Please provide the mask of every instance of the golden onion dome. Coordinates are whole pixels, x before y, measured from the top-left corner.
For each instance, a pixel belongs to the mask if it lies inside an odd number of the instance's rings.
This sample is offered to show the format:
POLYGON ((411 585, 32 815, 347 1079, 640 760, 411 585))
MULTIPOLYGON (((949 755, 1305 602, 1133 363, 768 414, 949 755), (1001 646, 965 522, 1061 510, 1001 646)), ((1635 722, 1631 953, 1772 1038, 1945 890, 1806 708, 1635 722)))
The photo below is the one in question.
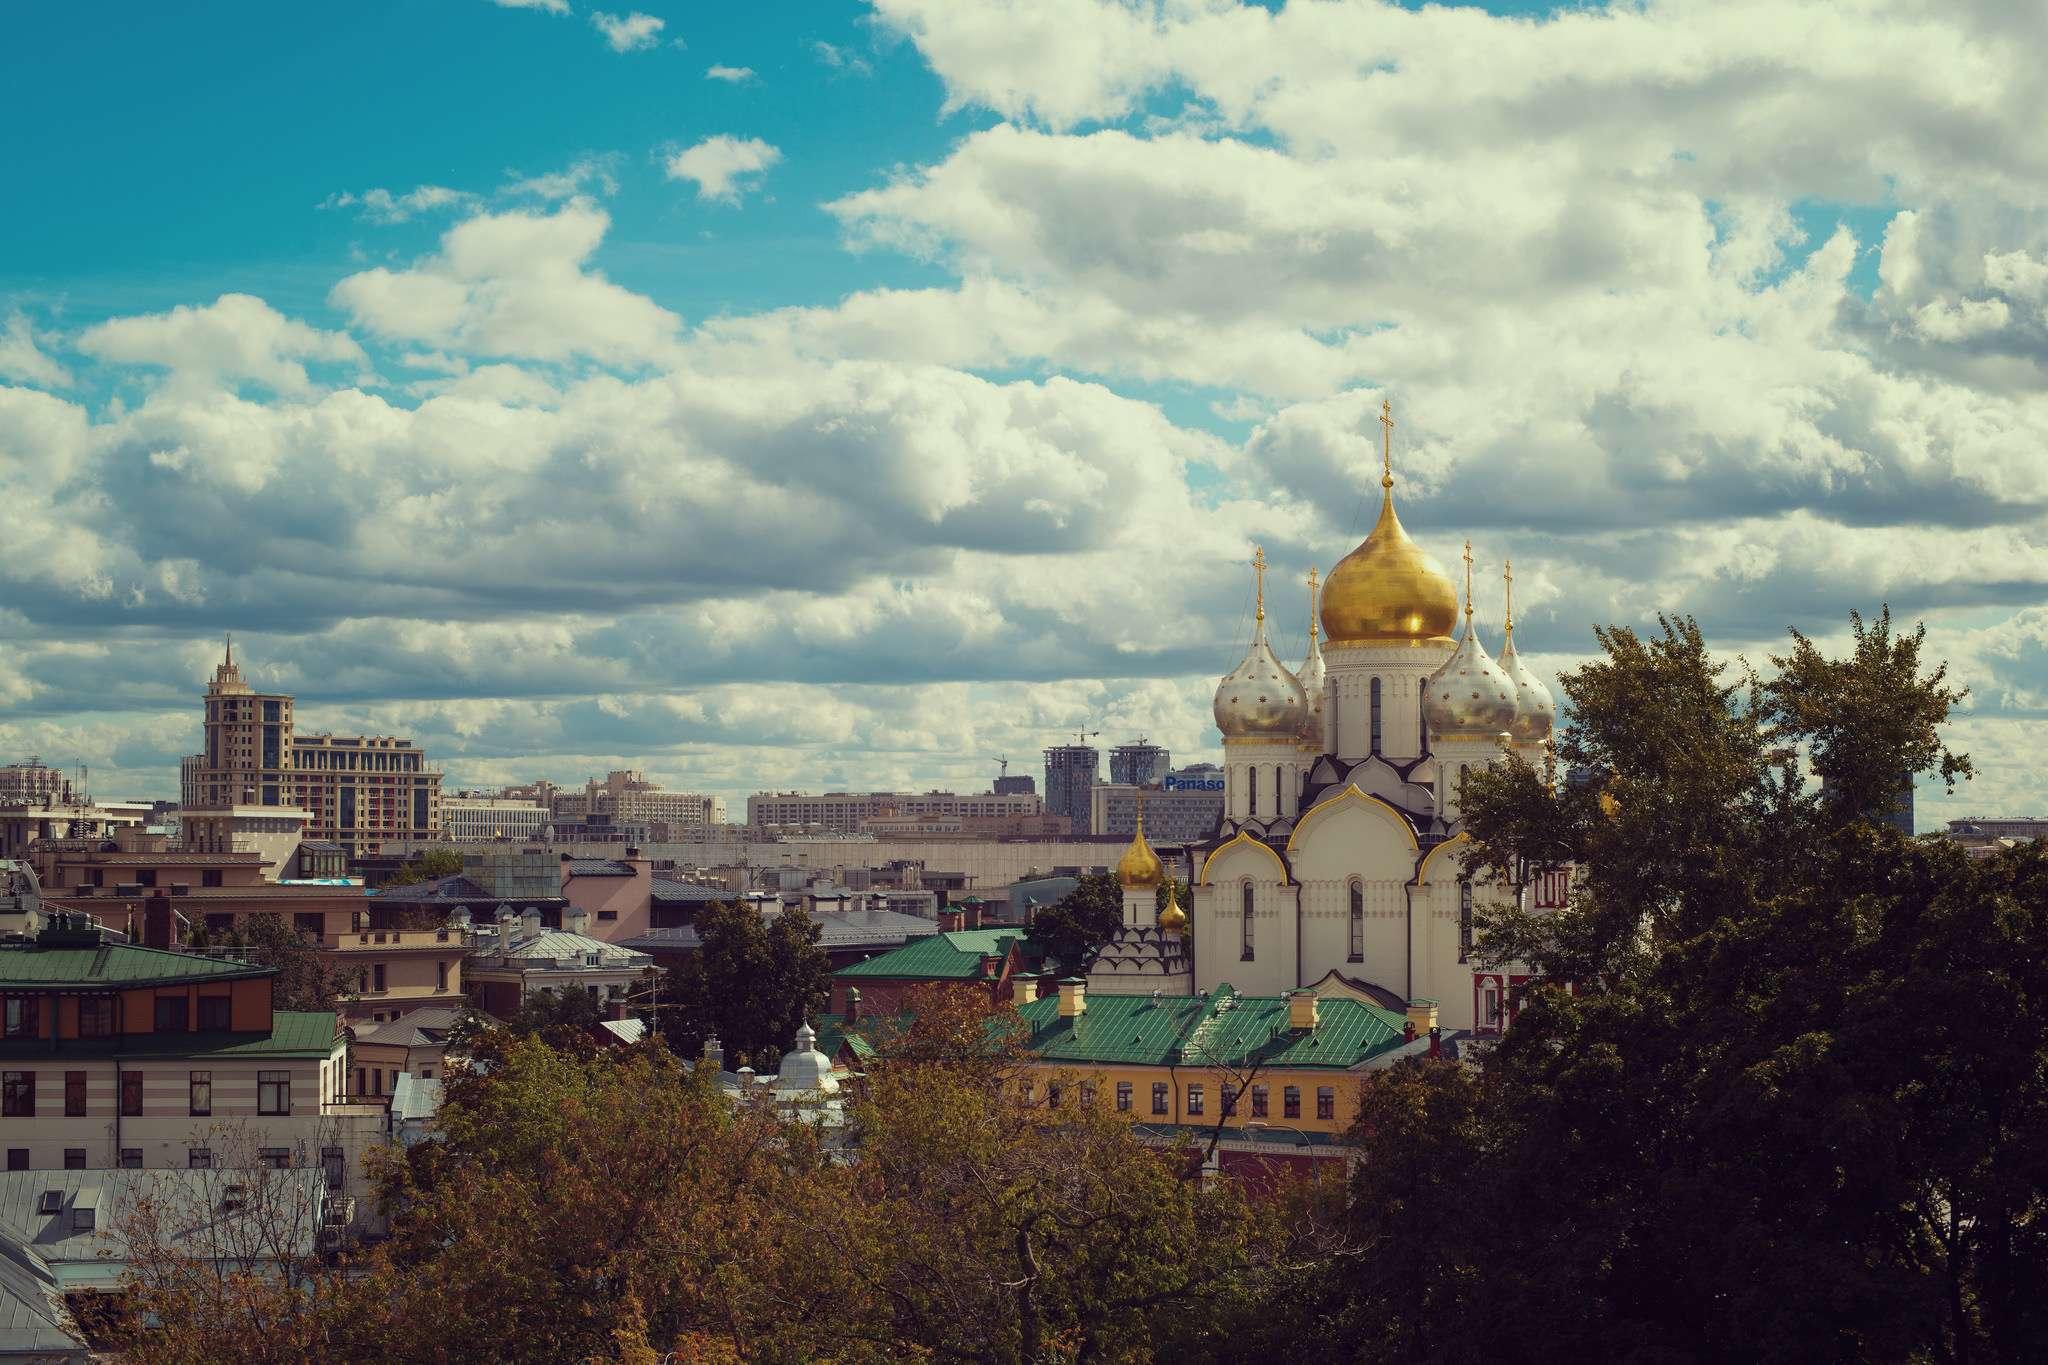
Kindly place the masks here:
POLYGON ((1160 910, 1157 919, 1158 927, 1164 932, 1176 935, 1184 933, 1187 921, 1186 912, 1178 905, 1175 889, 1169 886, 1167 905, 1160 910))
POLYGON ((1549 689, 1521 662, 1513 640, 1512 589, 1512 570, 1510 564, 1504 566, 1506 589, 1505 637, 1499 666, 1515 686, 1517 698, 1517 715, 1509 730, 1516 744, 1538 744, 1548 740, 1555 725, 1555 705, 1549 689))
POLYGON ((1338 563, 1323 587, 1320 604, 1320 621, 1331 643, 1411 642, 1447 638, 1455 626, 1457 611, 1456 589, 1439 564, 1408 536, 1396 513, 1391 492, 1391 475, 1383 478, 1383 500, 1378 522, 1365 540, 1338 563))
POLYGON ((1145 838, 1140 808, 1137 826, 1132 840, 1116 864, 1115 874, 1120 884, 1126 889, 1155 889, 1164 879, 1165 873, 1162 863, 1145 838))
POLYGON ((1300 682, 1276 657, 1267 640, 1263 602, 1264 555, 1261 549, 1253 558, 1258 584, 1254 636, 1243 661, 1220 682, 1214 698, 1212 715, 1225 739, 1267 739, 1290 742, 1298 741, 1307 711, 1307 699, 1300 682))
POLYGON ((1470 546, 1466 547, 1468 587, 1465 627, 1454 653, 1424 684, 1423 715, 1431 734, 1438 739, 1471 738, 1489 739, 1511 729, 1519 711, 1515 684, 1485 651, 1473 623, 1469 596, 1470 546))

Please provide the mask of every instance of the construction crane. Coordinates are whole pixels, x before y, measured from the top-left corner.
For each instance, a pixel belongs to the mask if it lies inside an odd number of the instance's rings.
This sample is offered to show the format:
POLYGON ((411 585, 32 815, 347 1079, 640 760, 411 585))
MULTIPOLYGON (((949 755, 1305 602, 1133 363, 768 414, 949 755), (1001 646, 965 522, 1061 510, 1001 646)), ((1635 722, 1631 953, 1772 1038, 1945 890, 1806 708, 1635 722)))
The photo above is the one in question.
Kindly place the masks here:
POLYGON ((1010 761, 1007 757, 995 756, 991 756, 1000 764, 1000 774, 1002 778, 1007 779, 1007 769, 1010 761))
POLYGON ((1078 745, 1085 746, 1089 738, 1099 737, 1102 732, 1098 731, 1089 732, 1091 731, 1076 731, 1078 745))

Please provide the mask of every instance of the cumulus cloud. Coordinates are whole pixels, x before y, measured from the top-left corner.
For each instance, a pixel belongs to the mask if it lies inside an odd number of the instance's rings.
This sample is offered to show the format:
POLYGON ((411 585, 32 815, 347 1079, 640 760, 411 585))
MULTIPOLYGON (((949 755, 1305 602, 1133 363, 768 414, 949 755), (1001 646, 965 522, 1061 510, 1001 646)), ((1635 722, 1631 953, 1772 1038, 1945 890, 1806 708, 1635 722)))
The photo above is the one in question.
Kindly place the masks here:
POLYGON ((35 331, 25 315, 18 311, 8 315, 4 331, 0 331, 0 378, 47 388, 68 387, 72 381, 70 373, 39 348, 35 331))
POLYGON ((439 253, 403 270, 378 267, 347 277, 334 286, 330 299, 362 328, 384 338, 446 350, 547 361, 583 358, 626 365, 652 362, 670 351, 679 319, 645 297, 615 285, 587 265, 611 223, 608 215, 587 199, 571 199, 549 214, 518 212, 478 215, 443 234, 439 253))
POLYGON ((744 194, 758 187, 758 177, 781 160, 780 150, 761 139, 714 135, 670 156, 664 166, 669 179, 694 181, 699 199, 736 205, 744 194))
POLYGON ((665 26, 665 20, 636 11, 622 17, 601 11, 591 14, 592 25, 597 28, 613 51, 622 53, 650 49, 658 44, 660 33, 665 26))
POLYGON ((373 188, 360 193, 340 192, 330 196, 318 206, 323 209, 357 208, 361 217, 369 221, 386 225, 402 223, 421 213, 437 211, 475 208, 481 201, 477 195, 437 185, 422 185, 402 195, 396 195, 384 188, 373 188))
POLYGON ((78 351, 108 363, 164 368, 175 385, 208 388, 227 382, 248 381, 283 394, 297 395, 311 390, 306 361, 367 368, 367 358, 357 342, 343 332, 324 331, 278 313, 263 300, 246 294, 225 294, 206 307, 180 305, 165 313, 116 318, 86 329, 77 340, 78 351))
POLYGON ((514 176, 501 192, 508 196, 528 196, 552 202, 573 198, 593 191, 607 197, 615 195, 619 188, 616 176, 616 155, 583 156, 561 170, 532 176, 514 176))
POLYGON ((871 64, 865 59, 847 48, 824 41, 815 41, 812 46, 813 54, 821 64, 835 71, 842 71, 850 75, 863 76, 872 74, 871 64))
POLYGON ((753 79, 755 74, 752 68, 741 66, 731 66, 720 64, 715 64, 708 67, 705 73, 706 78, 731 84, 741 84, 753 79))
POLYGON ((492 3, 500 7, 538 10, 557 15, 565 15, 571 12, 568 0, 491 0, 492 3))

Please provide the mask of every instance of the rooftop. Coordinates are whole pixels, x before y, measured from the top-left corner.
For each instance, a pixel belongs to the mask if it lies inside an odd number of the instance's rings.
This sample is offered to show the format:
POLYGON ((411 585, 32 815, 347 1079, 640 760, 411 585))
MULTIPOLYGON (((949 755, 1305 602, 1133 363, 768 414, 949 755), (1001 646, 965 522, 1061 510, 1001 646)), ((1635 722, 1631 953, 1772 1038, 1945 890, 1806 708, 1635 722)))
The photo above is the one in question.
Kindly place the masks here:
POLYGON ((1320 999, 1316 1028, 1299 1031, 1289 1028, 1289 1002, 1285 996, 1242 996, 1225 984, 1206 997, 1088 994, 1079 1018, 1060 1017, 1058 996, 1043 997, 1018 1007, 1031 1032, 1026 1045, 1045 1062, 1244 1066, 1256 1062, 1261 1068, 1345 1070, 1404 1046, 1405 1015, 1373 1005, 1347 999, 1320 999))
POLYGON ((189 984, 198 980, 235 980, 272 976, 271 968, 199 955, 148 948, 103 939, 98 930, 77 930, 47 927, 34 942, 0 942, 0 988, 27 987, 50 990, 145 986, 155 984, 189 984))
POLYGON ((354 1032, 356 1042, 409 1047, 441 1045, 462 1015, 463 1009, 457 1006, 430 1006, 410 1011, 397 1019, 365 1030, 359 1027, 354 1032))
POLYGON ((839 969, 835 977, 925 980, 961 980, 982 977, 984 958, 1005 956, 1012 944, 1023 942, 1028 959, 1032 956, 1030 946, 1015 927, 937 932, 906 943, 903 947, 839 969))
POLYGON ((333 1012, 273 1011, 270 1033, 217 1031, 128 1034, 98 1039, 0 1039, 0 1058, 57 1056, 79 1058, 93 1057, 148 1058, 152 1057, 279 1058, 328 1058, 337 1047, 337 1015, 333 1012))

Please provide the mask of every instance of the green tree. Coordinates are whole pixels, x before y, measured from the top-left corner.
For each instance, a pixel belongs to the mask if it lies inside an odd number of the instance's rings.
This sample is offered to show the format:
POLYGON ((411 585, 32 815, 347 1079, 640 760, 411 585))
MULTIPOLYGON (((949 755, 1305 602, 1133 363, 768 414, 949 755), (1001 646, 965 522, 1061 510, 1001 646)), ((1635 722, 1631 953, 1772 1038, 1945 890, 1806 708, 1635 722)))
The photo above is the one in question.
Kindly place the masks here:
POLYGON ((709 1037, 719 1037, 730 1067, 745 1061, 760 1070, 772 1066, 791 1043, 798 1027, 821 1012, 830 998, 830 960, 819 945, 819 929, 801 908, 789 907, 770 917, 745 904, 718 903, 699 909, 695 923, 701 947, 670 972, 662 995, 661 1030, 680 1055, 696 1057, 709 1037))
POLYGON ((1742 671, 1731 685, 1691 621, 1668 621, 1647 641, 1621 628, 1599 632, 1604 657, 1561 678, 1573 723, 1558 739, 1561 775, 1509 762, 1464 784, 1475 872, 1511 879, 1545 862, 1574 864, 1575 896, 1562 913, 1493 915, 1483 924, 1482 957, 1529 960, 1549 975, 1479 1074, 1446 1066, 1397 1068, 1367 1087, 1352 1210, 1361 1255, 1323 1289, 1321 1345, 1357 1358, 1685 1360, 2023 1360, 2048 1352, 2048 1318, 2034 1290, 2048 1271, 2048 1002, 2048 862, 2037 848, 1978 863, 1942 841, 1909 839, 1877 824, 1908 772, 1963 777, 1969 762, 1943 747, 1938 730, 1958 695, 1882 617, 1854 625, 1852 657, 1832 660, 1800 636, 1769 678, 1742 671), (1827 781, 1809 788, 1796 763, 1803 753, 1827 781))
POLYGON ((394 886, 413 885, 460 873, 463 869, 462 855, 453 848, 436 848, 426 850, 418 856, 403 863, 387 884, 394 886))
POLYGON ((278 970, 273 997, 275 1008, 289 1010, 334 1011, 347 988, 340 971, 330 968, 319 945, 286 923, 279 914, 267 912, 241 917, 236 935, 242 943, 252 948, 255 961, 278 970))
POLYGON ((1030 928, 1031 937, 1064 974, 1085 974, 1100 949, 1122 925, 1122 887, 1111 874, 1084 874, 1079 880, 1075 889, 1052 905, 1038 912, 1030 928))

